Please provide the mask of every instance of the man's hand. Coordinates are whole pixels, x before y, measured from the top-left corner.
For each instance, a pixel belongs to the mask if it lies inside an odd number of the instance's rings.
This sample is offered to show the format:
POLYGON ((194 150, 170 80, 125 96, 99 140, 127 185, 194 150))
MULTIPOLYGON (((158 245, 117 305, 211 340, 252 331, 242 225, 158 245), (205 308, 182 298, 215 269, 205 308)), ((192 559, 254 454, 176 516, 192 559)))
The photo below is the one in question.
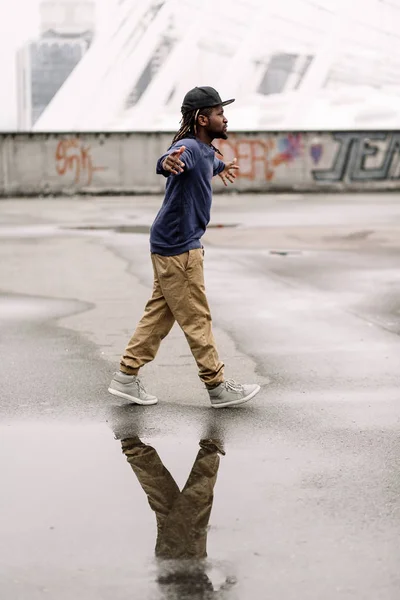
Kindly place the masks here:
POLYGON ((174 175, 178 175, 178 174, 183 172, 185 164, 180 160, 180 157, 187 147, 183 146, 178 150, 173 152, 166 157, 163 162, 162 165, 163 170, 167 171, 174 175))
POLYGON ((225 186, 228 186, 228 182, 233 183, 237 176, 236 171, 239 170, 239 166, 236 163, 237 159, 235 157, 231 162, 227 163, 226 164, 224 169, 219 175, 225 186))

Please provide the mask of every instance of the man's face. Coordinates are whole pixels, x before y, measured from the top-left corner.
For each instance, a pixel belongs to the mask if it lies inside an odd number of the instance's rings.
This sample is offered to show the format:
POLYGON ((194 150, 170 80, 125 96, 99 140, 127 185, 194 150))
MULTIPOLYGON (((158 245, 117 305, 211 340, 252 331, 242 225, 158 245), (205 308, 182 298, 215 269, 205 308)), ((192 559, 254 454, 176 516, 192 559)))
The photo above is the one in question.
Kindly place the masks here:
POLYGON ((207 132, 212 138, 217 139, 228 139, 227 131, 227 127, 228 121, 224 114, 224 110, 222 106, 218 106, 213 108, 208 120, 207 132))

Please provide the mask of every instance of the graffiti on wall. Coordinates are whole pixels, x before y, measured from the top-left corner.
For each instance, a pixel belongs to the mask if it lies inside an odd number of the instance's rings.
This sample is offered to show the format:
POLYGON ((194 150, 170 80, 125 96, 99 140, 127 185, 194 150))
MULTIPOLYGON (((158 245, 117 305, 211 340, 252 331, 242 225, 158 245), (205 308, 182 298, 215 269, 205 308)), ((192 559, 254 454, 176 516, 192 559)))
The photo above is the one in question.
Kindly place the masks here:
POLYGON ((394 180, 400 180, 400 133, 374 132, 340 132, 331 134, 337 145, 331 167, 327 169, 314 169, 312 173, 314 180, 318 182, 337 182, 346 180, 352 182, 394 180))
POLYGON ((243 137, 232 134, 228 140, 219 140, 219 148, 224 156, 224 160, 230 160, 236 156, 240 169, 238 177, 253 181, 261 177, 268 181, 272 180, 276 169, 282 165, 289 165, 302 155, 304 148, 302 135, 298 133, 278 136, 271 136, 264 139, 252 137, 243 137))
POLYGON ((324 150, 322 142, 320 138, 316 136, 314 136, 311 141, 309 148, 309 153, 314 165, 318 165, 323 155, 323 150, 324 150))
POLYGON ((91 185, 93 178, 93 174, 97 171, 104 171, 108 167, 95 166, 92 159, 90 146, 86 145, 78 138, 62 139, 58 142, 55 153, 56 170, 58 174, 62 176, 69 172, 73 173, 75 184, 82 184, 91 185))

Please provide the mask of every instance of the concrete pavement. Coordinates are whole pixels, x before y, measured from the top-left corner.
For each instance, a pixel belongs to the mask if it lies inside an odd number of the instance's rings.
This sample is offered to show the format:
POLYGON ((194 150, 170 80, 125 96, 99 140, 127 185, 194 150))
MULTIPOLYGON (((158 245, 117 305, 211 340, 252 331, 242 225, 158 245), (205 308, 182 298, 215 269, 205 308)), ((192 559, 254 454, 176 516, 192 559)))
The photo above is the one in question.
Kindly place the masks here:
POLYGON ((147 230, 161 201, 160 197, 8 200, 0 202, 0 373, 2 384, 0 470, 5 491, 0 499, 0 590, 6 598, 107 599, 270 598, 397 600, 400 592, 399 495, 400 424, 399 379, 400 197, 395 194, 380 195, 318 195, 218 196, 214 199, 213 220, 206 237, 206 281, 220 353, 227 366, 227 376, 262 383, 263 389, 252 403, 231 411, 211 411, 184 337, 176 326, 164 342, 156 361, 142 370, 146 386, 160 397, 160 405, 146 408, 116 405, 105 389, 125 344, 141 314, 152 285, 147 230), (184 485, 202 437, 223 440, 227 455, 221 458, 208 533, 208 560, 186 585, 178 575, 193 568, 187 563, 172 564, 174 578, 159 577, 166 567, 154 558, 155 520, 144 493, 121 452, 119 438, 137 436, 154 446, 180 487, 184 485))

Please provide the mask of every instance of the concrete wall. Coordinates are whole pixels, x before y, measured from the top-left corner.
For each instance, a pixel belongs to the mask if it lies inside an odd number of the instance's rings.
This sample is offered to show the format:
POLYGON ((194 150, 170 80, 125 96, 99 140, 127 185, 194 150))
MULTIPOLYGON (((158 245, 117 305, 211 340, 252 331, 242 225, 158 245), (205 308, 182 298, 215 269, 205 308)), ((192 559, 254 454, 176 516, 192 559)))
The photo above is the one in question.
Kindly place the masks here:
MULTIPOLYGON (((165 183, 164 178, 155 174, 155 161, 169 146, 172 134, 141 133, 36 134, 0 134, 0 196, 90 193, 94 194, 113 193, 162 193, 165 183)), ((237 157, 241 170, 235 188, 241 191, 295 191, 400 189, 400 132, 349 132, 231 133, 228 140, 217 142, 226 160, 237 157)), ((215 190, 224 189, 220 181, 215 178, 215 190)))

